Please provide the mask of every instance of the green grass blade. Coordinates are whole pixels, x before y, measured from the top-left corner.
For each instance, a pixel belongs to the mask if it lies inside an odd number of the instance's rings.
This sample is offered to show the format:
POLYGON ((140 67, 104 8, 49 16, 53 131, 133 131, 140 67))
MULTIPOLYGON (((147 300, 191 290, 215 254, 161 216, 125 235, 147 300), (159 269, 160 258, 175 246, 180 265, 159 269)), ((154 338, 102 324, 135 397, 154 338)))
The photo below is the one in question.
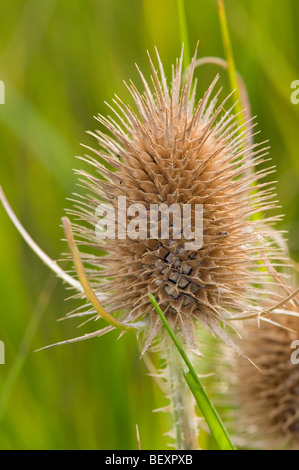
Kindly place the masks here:
POLYGON ((188 367, 191 373, 196 377, 197 377, 197 375, 189 359, 177 338, 171 328, 164 315, 155 298, 152 294, 149 294, 149 298, 156 311, 160 317, 167 331, 171 337, 181 356, 188 367))
POLYGON ((235 449, 230 439, 226 429, 223 424, 214 406, 211 402, 205 390, 201 384, 198 377, 196 381, 190 371, 186 373, 183 370, 183 374, 191 391, 194 396, 197 403, 206 421, 217 444, 220 450, 235 450, 235 449))
POLYGON ((191 59, 190 56, 190 52, 189 41, 187 25, 186 19, 185 10, 184 0, 177 0, 178 13, 181 42, 184 43, 184 68, 186 69, 190 64, 191 59))
POLYGON ((217 412, 200 382, 197 374, 188 357, 166 319, 154 296, 150 293, 149 296, 151 302, 162 321, 167 331, 171 337, 181 356, 190 371, 186 373, 182 372, 186 381, 203 415, 220 450, 233 450, 235 449, 230 440, 228 433, 217 412))
MULTIPOLYGON (((218 6, 222 35, 223 42, 226 58, 228 65, 228 71, 230 84, 233 91, 234 89, 237 98, 237 102, 235 106, 238 121, 242 122, 246 121, 245 109, 245 104, 242 100, 241 94, 239 86, 237 74, 231 41, 229 31, 225 9, 224 0, 218 0, 218 6)), ((255 213, 251 218, 251 220, 257 220, 263 216, 259 213, 255 213)), ((250 185, 254 188, 256 185, 256 181, 250 185)), ((243 129, 240 127, 239 133, 241 133, 243 129)))
POLYGON ((243 116, 243 110, 242 106, 240 90, 239 89, 234 57, 230 37, 227 21, 225 9, 224 2, 223 0, 218 0, 218 5, 222 36, 224 48, 226 59, 228 63, 228 71, 231 88, 235 91, 238 101, 235 106, 236 110, 236 113, 240 113, 239 120, 241 120, 243 116))

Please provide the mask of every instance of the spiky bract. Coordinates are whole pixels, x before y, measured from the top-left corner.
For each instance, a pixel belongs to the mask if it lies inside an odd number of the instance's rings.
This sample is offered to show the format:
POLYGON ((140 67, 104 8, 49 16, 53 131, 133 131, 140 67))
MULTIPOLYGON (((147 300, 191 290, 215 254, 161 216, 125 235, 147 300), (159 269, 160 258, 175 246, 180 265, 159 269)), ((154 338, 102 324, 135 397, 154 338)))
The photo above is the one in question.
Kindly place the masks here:
POLYGON ((262 322, 259 329, 256 322, 247 323, 244 327, 244 334, 246 334, 246 342, 244 342, 244 350, 257 367, 255 367, 243 358, 237 359, 238 365, 235 371, 235 404, 238 403, 235 419, 239 426, 239 437, 243 437, 243 446, 248 447, 257 447, 263 449, 273 449, 277 450, 286 448, 299 450, 299 380, 298 353, 294 348, 294 341, 298 340, 299 328, 299 317, 284 315, 279 318, 282 327, 278 328, 276 324, 262 322))

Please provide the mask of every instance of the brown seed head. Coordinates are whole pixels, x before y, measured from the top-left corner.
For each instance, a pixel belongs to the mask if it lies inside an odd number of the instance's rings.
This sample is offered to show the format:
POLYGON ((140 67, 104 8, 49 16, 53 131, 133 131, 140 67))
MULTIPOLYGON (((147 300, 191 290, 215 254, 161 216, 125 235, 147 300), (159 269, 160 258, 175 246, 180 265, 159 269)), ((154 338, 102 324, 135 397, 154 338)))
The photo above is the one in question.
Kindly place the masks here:
MULTIPOLYGON (((226 106, 228 98, 217 107, 218 93, 212 98, 217 77, 199 103, 195 99, 196 85, 193 78, 195 62, 194 56, 187 79, 182 80, 182 55, 173 69, 171 87, 167 82, 158 52, 159 73, 151 62, 152 80, 151 87, 140 72, 145 92, 141 94, 132 82, 129 88, 135 104, 135 111, 116 97, 112 110, 116 120, 101 116, 97 118, 106 130, 94 133, 100 149, 90 149, 96 157, 86 159, 99 175, 79 171, 82 180, 89 193, 86 197, 79 197, 76 208, 69 213, 79 218, 79 224, 72 224, 78 242, 96 249, 95 255, 82 255, 94 290, 106 294, 105 307, 108 312, 124 311, 123 320, 132 321, 143 318, 149 327, 144 349, 149 346, 162 324, 148 298, 149 292, 155 296, 169 322, 180 331, 191 350, 198 351, 194 335, 194 321, 198 320, 207 329, 231 344, 230 340, 220 326, 231 318, 249 311, 258 311, 256 288, 252 289, 253 282, 258 283, 259 277, 264 275, 259 265, 260 247, 269 234, 266 219, 259 220, 253 215, 275 207, 269 183, 260 183, 273 169, 262 169, 253 173, 252 168, 263 163, 266 149, 259 145, 246 146, 247 136, 226 106), (173 226, 167 239, 160 237, 133 240, 127 236, 103 241, 98 239, 94 231, 97 223, 96 207, 104 201, 118 211, 119 196, 126 197, 127 205, 140 204, 147 209, 153 204, 177 204, 182 211, 185 204, 203 205, 203 244, 201 248, 186 250, 186 237, 176 238, 173 226)), ((267 257, 275 256, 270 243, 267 247, 267 257)), ((194 216, 190 228, 195 227, 194 216)), ((162 227, 158 216, 158 229, 162 227)))
POLYGON ((260 370, 254 367, 247 361, 239 356, 238 366, 235 372, 237 399, 241 408, 236 410, 238 415, 237 421, 241 426, 245 447, 256 446, 263 449, 281 449, 285 447, 291 449, 299 449, 299 365, 295 362, 298 356, 292 347, 293 340, 299 340, 299 318, 285 315, 280 317, 280 324, 285 328, 280 328, 273 324, 262 322, 259 329, 256 323, 247 323, 243 329, 247 339, 244 343, 244 351, 257 366, 260 370), (292 361, 292 352, 294 357, 292 361))

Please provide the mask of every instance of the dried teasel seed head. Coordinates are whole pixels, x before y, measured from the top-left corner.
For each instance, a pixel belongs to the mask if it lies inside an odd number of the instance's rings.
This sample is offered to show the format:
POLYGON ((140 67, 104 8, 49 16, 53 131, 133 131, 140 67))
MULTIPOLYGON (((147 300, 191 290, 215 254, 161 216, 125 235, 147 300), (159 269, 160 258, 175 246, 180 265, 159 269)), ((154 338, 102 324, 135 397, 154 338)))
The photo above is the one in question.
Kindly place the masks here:
MULTIPOLYGON (((134 102, 135 110, 116 97, 112 111, 115 118, 98 116, 98 120, 105 129, 93 133, 99 145, 99 149, 90 149, 96 156, 83 158, 91 165, 97 174, 79 171, 80 181, 88 191, 87 195, 78 197, 74 209, 68 213, 78 221, 72 225, 78 244, 96 249, 94 254, 81 254, 91 285, 97 294, 106 294, 105 307, 108 312, 124 311, 121 321, 132 322, 143 318, 148 327, 144 350, 151 344, 161 326, 161 322, 149 300, 148 294, 154 295, 171 325, 179 330, 191 350, 198 352, 193 326, 197 322, 232 346, 231 340, 221 327, 235 316, 258 310, 258 287, 251 288, 264 275, 260 261, 260 246, 267 240, 267 256, 271 259, 277 256, 268 225, 275 220, 264 216, 265 211, 275 207, 271 185, 260 180, 273 172, 273 168, 252 170, 263 163, 268 150, 261 144, 246 146, 248 136, 227 107, 228 97, 217 106, 218 92, 212 97, 218 76, 213 82, 201 100, 196 102, 196 83, 193 77, 196 57, 194 57, 187 78, 182 80, 182 55, 173 69, 171 86, 168 85, 161 61, 157 52, 159 68, 158 72, 150 59, 152 78, 150 85, 139 70, 145 93, 140 93, 133 83, 128 86, 134 102), (120 198, 126 198, 127 205, 137 204, 148 209, 154 205, 177 205, 182 212, 185 205, 203 205, 203 242, 200 248, 186 249, 186 237, 177 238, 174 228, 170 227, 169 238, 151 236, 147 225, 147 237, 134 239, 127 235, 100 241, 95 231, 99 219, 96 213, 97 206, 105 202, 118 211, 120 198), (256 217, 257 213, 263 213, 263 219, 256 217)), ((161 230, 161 218, 158 217, 157 228, 161 230)), ((192 216, 191 229, 195 230, 195 222, 192 216)), ((119 236, 120 224, 116 223, 116 231, 119 236)))
POLYGON ((299 338, 299 318, 287 315, 280 315, 279 322, 282 327, 266 322, 261 322, 259 329, 256 321, 247 322, 242 333, 246 335, 244 351, 258 368, 253 367, 249 362, 239 356, 236 369, 234 373, 235 377, 234 391, 235 399, 234 404, 238 403, 235 419, 239 430, 239 436, 246 447, 257 447, 263 449, 278 450, 284 448, 299 450, 299 375, 298 354, 293 348, 299 338))

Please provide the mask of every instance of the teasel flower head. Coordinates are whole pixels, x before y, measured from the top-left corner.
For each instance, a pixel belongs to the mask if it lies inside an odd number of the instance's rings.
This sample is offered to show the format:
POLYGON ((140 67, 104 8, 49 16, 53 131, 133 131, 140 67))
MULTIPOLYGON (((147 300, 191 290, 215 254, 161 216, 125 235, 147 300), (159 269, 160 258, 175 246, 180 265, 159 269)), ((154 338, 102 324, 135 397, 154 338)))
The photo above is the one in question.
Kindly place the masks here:
POLYGON ((235 356, 230 363, 235 365, 230 372, 226 370, 226 381, 228 377, 230 384, 226 393, 233 397, 234 405, 234 428, 237 429, 236 438, 241 446, 248 448, 256 448, 274 450, 286 449, 299 450, 299 370, 298 366, 299 306, 298 289, 290 288, 281 275, 275 274, 279 279, 281 288, 279 297, 277 290, 272 299, 272 315, 265 321, 258 322, 254 319, 243 323, 241 330, 246 339, 244 343, 244 352, 251 360, 255 366, 240 356, 235 356))
MULTIPOLYGON (((265 212, 275 207, 271 184, 261 180, 274 171, 273 167, 258 169, 267 154, 265 144, 248 144, 248 127, 253 127, 252 123, 238 123, 228 106, 229 96, 217 105, 220 91, 214 92, 218 76, 200 100, 196 99, 197 84, 194 75, 196 56, 192 61, 187 77, 183 79, 182 66, 183 51, 172 71, 172 79, 169 85, 157 51, 157 70, 149 56, 152 73, 151 82, 147 81, 139 69, 144 93, 133 84, 128 85, 135 106, 126 105, 116 96, 110 109, 112 117, 97 116, 102 129, 91 134, 98 140, 96 148, 87 148, 94 155, 81 158, 91 166, 91 172, 78 171, 81 184, 89 191, 86 195, 76 197, 75 207, 68 212, 73 221, 72 228, 78 245, 94 249, 93 255, 80 253, 92 288, 97 296, 104 296, 105 309, 110 314, 121 312, 119 321, 128 325, 142 320, 145 326, 144 351, 151 345, 162 325, 147 295, 153 294, 170 324, 179 332, 190 350, 199 352, 195 334, 196 324, 200 324, 229 344, 234 345, 222 326, 250 311, 258 315, 259 277, 264 275, 260 260, 260 246, 267 244, 267 256, 271 259, 277 255, 270 225, 276 218, 265 218, 265 212), (97 207, 105 202, 117 215, 120 201, 126 201, 127 207, 135 204, 148 210, 152 207, 178 205, 182 215, 185 205, 192 205, 192 215, 189 229, 195 233, 195 216, 194 207, 203 205, 203 245, 186 249, 186 243, 191 241, 181 227, 178 239, 173 217, 168 238, 161 236, 162 219, 159 211, 157 218, 158 235, 152 237, 147 223, 147 237, 132 237, 122 233, 116 216, 116 238, 98 239, 96 228, 99 221, 97 207)), ((134 222, 135 215, 131 212, 125 223, 134 222)))

